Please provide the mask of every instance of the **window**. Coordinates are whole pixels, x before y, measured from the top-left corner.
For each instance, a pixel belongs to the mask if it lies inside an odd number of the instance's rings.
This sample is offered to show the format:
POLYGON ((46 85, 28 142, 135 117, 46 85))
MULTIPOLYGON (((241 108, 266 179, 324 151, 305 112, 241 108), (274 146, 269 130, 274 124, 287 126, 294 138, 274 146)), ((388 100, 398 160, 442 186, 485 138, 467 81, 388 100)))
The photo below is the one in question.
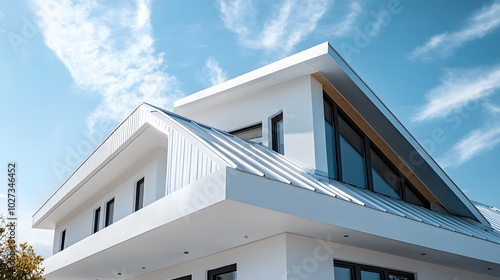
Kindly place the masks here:
POLYGON ((244 128, 243 128, 229 133, 234 135, 243 139, 247 140, 260 144, 262 144, 262 124, 261 123, 244 128))
POLYGON ((113 223, 114 209, 114 198, 112 199, 106 203, 106 211, 105 224, 105 228, 113 223))
POLYGON ((324 102, 325 133, 327 145, 326 150, 327 154, 328 174, 329 177, 355 186, 363 188, 397 199, 403 200, 407 202, 429 208, 429 204, 425 199, 408 181, 399 171, 377 148, 370 140, 340 109, 336 104, 325 95, 324 102))
POLYGON ((60 251, 63 251, 65 248, 66 231, 67 230, 64 230, 61 232, 60 245, 60 251))
POLYGON ((101 207, 98 207, 94 212, 93 234, 94 233, 98 232, 100 228, 100 223, 101 207))
POLYGON ((210 280, 236 280, 237 278, 237 268, 236 264, 231 264, 233 265, 230 265, 212 270, 209 270, 207 274, 207 279, 210 280))
POLYGON ((171 280, 191 280, 192 278, 192 276, 190 275, 186 275, 188 276, 185 276, 173 279, 171 280))
POLYGON ((280 114, 276 116, 271 119, 272 133, 272 149, 277 152, 283 155, 284 153, 284 128, 283 117, 283 113, 280 113, 280 114))
POLYGON ((414 274, 411 273, 376 267, 363 265, 340 261, 334 261, 334 270, 335 280, 414 280, 415 278, 414 274))
POLYGON ((143 178, 136 182, 135 197, 135 204, 134 211, 136 211, 142 208, 143 207, 144 193, 144 178, 143 178))

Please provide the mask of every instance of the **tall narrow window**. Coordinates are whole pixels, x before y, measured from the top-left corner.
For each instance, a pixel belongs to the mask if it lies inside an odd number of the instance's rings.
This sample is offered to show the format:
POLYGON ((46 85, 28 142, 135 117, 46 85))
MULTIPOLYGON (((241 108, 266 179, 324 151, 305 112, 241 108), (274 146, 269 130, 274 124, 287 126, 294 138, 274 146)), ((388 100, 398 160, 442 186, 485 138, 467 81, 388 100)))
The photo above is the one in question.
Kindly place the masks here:
POLYGON ((105 224, 105 228, 113 223, 114 209, 114 198, 112 199, 106 203, 106 211, 105 224))
POLYGON ((230 132, 230 134, 232 134, 241 138, 247 140, 260 144, 262 144, 262 124, 260 123, 255 125, 254 125, 234 131, 230 132))
POLYGON ((60 251, 63 251, 65 248, 66 231, 67 230, 64 230, 61 232, 60 247, 60 251))
POLYGON ((235 264, 231 264, 233 265, 230 265, 212 270, 209 270, 207 274, 207 279, 210 280, 236 280, 237 278, 237 265, 235 264))
POLYGON ((144 178, 143 178, 136 183, 135 198, 135 212, 143 207, 144 193, 144 178))
POLYGON ((401 199, 401 179, 399 175, 376 153, 373 149, 370 149, 370 153, 373 184, 373 189, 374 191, 394 198, 401 199))
POLYGON ((280 114, 271 119, 272 129, 272 149, 277 152, 281 154, 284 154, 284 128, 283 117, 283 113, 280 113, 280 114))
POLYGON ((101 206, 94 211, 94 218, 93 229, 93 233, 95 233, 99 231, 100 227, 100 222, 101 210, 101 206))
POLYGON ((324 103, 325 130, 327 147, 326 145, 327 151, 328 175, 331 179, 332 178, 338 179, 337 168, 337 164, 336 141, 337 143, 335 131, 334 109, 332 105, 325 100, 324 103))

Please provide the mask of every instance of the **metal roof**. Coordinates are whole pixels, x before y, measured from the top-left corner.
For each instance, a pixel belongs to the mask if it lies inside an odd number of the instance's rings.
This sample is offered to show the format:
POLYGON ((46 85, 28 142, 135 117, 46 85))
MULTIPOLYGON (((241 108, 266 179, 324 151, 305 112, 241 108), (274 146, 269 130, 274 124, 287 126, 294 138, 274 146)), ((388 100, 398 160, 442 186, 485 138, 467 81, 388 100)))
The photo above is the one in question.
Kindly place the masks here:
POLYGON ((484 204, 477 202, 473 202, 476 207, 489 222, 490 224, 495 230, 500 232, 500 209, 497 208, 492 206, 488 206, 484 204))
POLYGON ((160 108, 152 106, 162 112, 164 116, 177 123, 187 132, 197 136, 197 138, 204 142, 205 146, 217 154, 230 166, 241 171, 249 173, 327 195, 362 206, 402 217, 451 231, 500 244, 500 213, 498 209, 494 210, 485 206, 479 205, 478 208, 491 224, 493 228, 486 228, 479 223, 470 219, 437 212, 415 205, 343 183, 338 181, 326 182, 305 170, 283 156, 266 147, 259 144, 247 141, 223 131, 193 121, 160 108))

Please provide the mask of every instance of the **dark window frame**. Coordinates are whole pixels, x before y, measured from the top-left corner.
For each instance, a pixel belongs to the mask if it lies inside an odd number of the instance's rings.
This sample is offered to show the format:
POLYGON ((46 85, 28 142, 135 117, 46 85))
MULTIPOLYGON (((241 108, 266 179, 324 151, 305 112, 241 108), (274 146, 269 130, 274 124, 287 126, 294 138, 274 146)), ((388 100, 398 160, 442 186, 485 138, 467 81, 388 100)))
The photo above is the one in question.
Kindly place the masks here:
POLYGON ((217 280, 216 276, 221 275, 219 274, 224 274, 233 272, 237 272, 237 264, 235 263, 233 264, 222 267, 210 270, 207 271, 207 280, 217 280))
POLYGON ((63 251, 65 249, 66 237, 66 229, 65 229, 61 232, 60 243, 60 248, 59 246, 60 251, 63 251))
POLYGON ((284 154, 284 148, 283 146, 283 151, 280 151, 279 138, 280 136, 278 127, 278 123, 281 121, 283 124, 283 141, 284 139, 284 125, 283 112, 281 112, 271 118, 271 135, 272 139, 271 144, 272 150, 281 154, 284 154))
POLYGON ((187 275, 185 276, 184 276, 177 278, 171 280, 192 280, 192 275, 187 275))
POLYGON ((145 177, 142 178, 136 182, 135 193, 134 212, 139 210, 143 208, 144 204, 144 200, 145 182, 145 177))
POLYGON ((405 277, 411 280, 416 280, 416 274, 414 273, 385 268, 368 265, 360 264, 345 261, 333 260, 334 268, 339 267, 351 269, 352 273, 350 280, 361 280, 361 271, 365 271, 374 272, 380 273, 382 275, 382 279, 389 280, 391 275, 405 277))
POLYGON ((93 233, 95 233, 99 231, 100 229, 101 210, 101 207, 99 207, 95 209, 94 212, 93 229, 92 228, 93 233))
POLYGON ((106 204, 105 223, 105 227, 107 227, 113 223, 114 217, 114 210, 115 198, 111 198, 106 204), (112 210, 111 208, 112 206, 112 210))
MULTIPOLYGON (((364 154, 364 166, 366 177, 366 181, 367 189, 381 195, 388 196, 386 195, 375 191, 374 187, 372 169, 372 161, 370 151, 371 148, 377 155, 399 178, 399 193, 401 197, 401 200, 408 202, 404 186, 405 185, 413 192, 426 208, 430 209, 430 204, 426 198, 419 192, 403 174, 367 136, 341 109, 328 94, 324 92, 323 102, 325 102, 332 107, 331 113, 334 115, 330 117, 333 121, 333 130, 335 147, 336 173, 337 176, 332 178, 332 179, 347 183, 343 180, 342 165, 342 159, 340 141, 339 116, 358 134, 363 138, 364 146, 363 144, 364 154)), ((324 115, 324 122, 328 121, 324 115)))
MULTIPOLYGON (((262 142, 263 131, 263 127, 261 122, 245 127, 229 132, 229 134, 231 134, 246 140, 249 141, 255 142, 252 140, 257 138, 246 138, 239 136, 240 134, 258 129, 260 130, 260 137, 262 142)), ((260 143, 258 142, 256 142, 256 143, 260 143)), ((261 141, 260 144, 262 144, 261 141)))

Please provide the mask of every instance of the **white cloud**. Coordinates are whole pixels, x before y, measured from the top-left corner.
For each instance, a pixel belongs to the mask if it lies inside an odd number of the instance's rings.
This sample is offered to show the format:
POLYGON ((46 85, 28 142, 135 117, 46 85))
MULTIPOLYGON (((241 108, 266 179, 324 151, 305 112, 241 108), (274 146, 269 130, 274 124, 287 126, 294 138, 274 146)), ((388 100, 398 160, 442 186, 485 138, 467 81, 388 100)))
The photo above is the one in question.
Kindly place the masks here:
MULTIPOLYGON (((352 2, 350 5, 350 12, 348 13, 343 21, 335 25, 331 32, 333 36, 341 37, 350 35, 352 31, 354 22, 356 21, 362 11, 362 8, 360 4, 356 2, 352 2)), ((378 24, 379 28, 381 27, 378 24)))
POLYGON ((99 94, 103 100, 87 119, 90 130, 99 119, 120 121, 142 102, 148 102, 158 106, 170 108, 174 100, 181 95, 175 78, 167 73, 163 64, 163 58, 161 54, 156 54, 153 45, 154 41, 150 21, 150 2, 146 0, 125 1, 115 2, 115 6, 105 6, 104 2, 89 0, 75 1, 33 0, 33 9, 39 21, 38 25, 44 37, 46 45, 53 50, 68 69, 77 86, 85 90, 99 94), (46 11, 58 11, 50 14, 46 11))
POLYGON ((227 73, 221 69, 218 63, 213 57, 210 57, 206 60, 205 65, 204 72, 207 76, 212 86, 223 82, 228 79, 227 78, 227 73))
POLYGON ((453 32, 446 32, 432 36, 425 44, 416 47, 409 56, 410 60, 415 60, 419 59, 424 60, 432 58, 434 55, 447 56, 451 55, 456 49, 462 46, 466 42, 481 38, 493 31, 500 26, 500 1, 496 0, 491 5, 483 7, 483 8, 475 12, 468 18, 464 27, 460 30, 453 32))
POLYGON ((473 130, 450 149, 443 158, 439 160, 439 161, 443 167, 454 166, 458 166, 479 155, 493 149, 496 145, 500 144, 500 126, 490 126, 479 129, 473 130))
POLYGON ((489 112, 493 114, 500 114, 500 106, 498 106, 494 105, 489 102, 485 102, 484 107, 485 105, 485 107, 488 111, 489 112))
POLYGON ((448 70, 446 76, 441 80, 441 84, 430 90, 426 96, 427 100, 427 104, 421 108, 417 114, 413 117, 413 121, 417 122, 445 117, 463 108, 467 103, 488 97, 500 88, 500 65, 490 69, 454 69, 448 70))
POLYGON ((4 18, 5 16, 3 12, 1 10, 0 12, 0 18, 4 18))
POLYGON ((246 47, 263 50, 268 53, 277 53, 281 55, 285 55, 290 53, 295 45, 299 43, 303 38, 315 30, 319 20, 327 10, 330 0, 284 0, 279 3, 279 7, 269 14, 263 21, 263 26, 256 26, 257 18, 256 20, 257 12, 253 6, 251 0, 217 0, 220 11, 221 17, 225 27, 235 33, 238 37, 239 43, 246 47))

